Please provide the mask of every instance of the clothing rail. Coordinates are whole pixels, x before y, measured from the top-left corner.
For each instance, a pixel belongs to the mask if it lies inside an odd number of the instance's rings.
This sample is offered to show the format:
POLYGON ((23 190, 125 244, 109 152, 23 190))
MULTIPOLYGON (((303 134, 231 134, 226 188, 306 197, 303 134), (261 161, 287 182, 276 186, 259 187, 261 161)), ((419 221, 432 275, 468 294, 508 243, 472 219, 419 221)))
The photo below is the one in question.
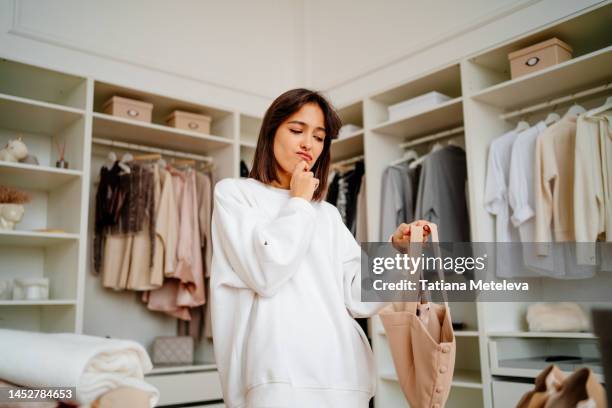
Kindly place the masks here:
POLYGON ((464 132, 464 126, 459 126, 459 127, 437 133, 423 137, 411 140, 400 144, 400 148, 406 148, 433 141, 450 137, 464 132))
POLYGON ((364 159, 364 155, 360 155, 347 159, 336 162, 331 163, 331 166, 339 166, 352 164, 363 160, 364 159))
POLYGON ((506 120, 529 113, 541 110, 571 101, 607 91, 612 89, 612 82, 606 84, 579 92, 564 96, 531 106, 514 111, 501 114, 499 119, 506 120))
POLYGON ((153 147, 105 139, 97 138, 93 137, 92 141, 94 144, 110 146, 130 150, 151 153, 157 153, 163 155, 172 157, 190 159, 203 162, 212 162, 213 158, 209 156, 206 156, 189 153, 181 152, 153 147))

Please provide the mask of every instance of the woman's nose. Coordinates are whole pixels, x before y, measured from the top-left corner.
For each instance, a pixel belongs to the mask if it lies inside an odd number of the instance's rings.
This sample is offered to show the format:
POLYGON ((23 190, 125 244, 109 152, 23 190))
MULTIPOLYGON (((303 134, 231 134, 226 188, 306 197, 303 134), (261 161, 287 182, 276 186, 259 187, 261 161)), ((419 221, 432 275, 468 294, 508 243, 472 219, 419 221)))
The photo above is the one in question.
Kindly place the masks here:
POLYGON ((301 147, 306 150, 310 150, 312 147, 312 141, 313 137, 312 135, 308 135, 305 131, 304 134, 303 138, 301 142, 301 147))

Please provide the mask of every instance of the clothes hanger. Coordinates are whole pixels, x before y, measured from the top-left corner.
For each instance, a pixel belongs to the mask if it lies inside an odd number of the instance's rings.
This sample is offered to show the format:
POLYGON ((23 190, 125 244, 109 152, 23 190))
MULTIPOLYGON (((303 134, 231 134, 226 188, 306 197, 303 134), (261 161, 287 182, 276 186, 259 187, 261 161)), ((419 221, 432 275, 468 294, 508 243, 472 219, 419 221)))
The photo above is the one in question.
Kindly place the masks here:
POLYGON ((569 109, 564 116, 578 116, 578 115, 586 113, 586 109, 580 105, 576 103, 574 103, 569 109))
POLYGON ((548 114, 544 121, 547 127, 557 122, 561 119, 560 115, 554 112, 552 112, 548 114))
POLYGON ((415 150, 411 149, 405 151, 402 157, 392 162, 391 161, 391 165, 395 165, 400 164, 406 161, 416 159, 418 158, 418 155, 415 150))
POLYGON ((103 163, 103 167, 110 169, 114 165, 117 160, 117 157, 115 153, 116 152, 110 151, 107 156, 107 158, 104 164, 103 163))
POLYGON ((606 100, 604 104, 602 106, 592 109, 586 114, 590 117, 606 111, 612 109, 612 96, 609 96, 606 100))
POLYGON ((122 157, 117 163, 122 170, 126 173, 128 174, 132 173, 130 168, 126 163, 133 160, 133 157, 131 153, 125 153, 122 157))
POLYGON ((513 130, 517 133, 523 132, 531 127, 529 123, 523 119, 521 119, 517 124, 516 128, 513 130))

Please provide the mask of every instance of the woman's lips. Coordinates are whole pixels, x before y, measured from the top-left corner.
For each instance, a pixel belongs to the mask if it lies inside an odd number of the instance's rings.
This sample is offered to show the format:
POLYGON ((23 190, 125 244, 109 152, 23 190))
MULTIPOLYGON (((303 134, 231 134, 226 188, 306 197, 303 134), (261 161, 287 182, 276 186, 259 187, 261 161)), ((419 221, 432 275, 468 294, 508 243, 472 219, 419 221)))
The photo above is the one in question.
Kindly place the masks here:
POLYGON ((310 155, 303 153, 297 153, 298 155, 308 162, 312 161, 312 157, 310 155))

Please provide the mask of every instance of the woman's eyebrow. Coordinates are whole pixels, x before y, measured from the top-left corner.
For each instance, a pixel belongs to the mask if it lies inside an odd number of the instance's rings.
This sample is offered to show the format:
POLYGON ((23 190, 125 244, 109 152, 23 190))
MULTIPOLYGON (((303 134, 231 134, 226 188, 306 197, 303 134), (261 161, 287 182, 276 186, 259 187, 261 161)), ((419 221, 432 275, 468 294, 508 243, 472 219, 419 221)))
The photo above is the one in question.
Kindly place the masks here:
MULTIPOLYGON (((296 120, 294 120, 287 123, 294 124, 296 124, 307 127, 309 126, 304 122, 296 120)), ((325 128, 323 127, 318 127, 314 130, 323 130, 321 131, 325 132, 325 128)))

